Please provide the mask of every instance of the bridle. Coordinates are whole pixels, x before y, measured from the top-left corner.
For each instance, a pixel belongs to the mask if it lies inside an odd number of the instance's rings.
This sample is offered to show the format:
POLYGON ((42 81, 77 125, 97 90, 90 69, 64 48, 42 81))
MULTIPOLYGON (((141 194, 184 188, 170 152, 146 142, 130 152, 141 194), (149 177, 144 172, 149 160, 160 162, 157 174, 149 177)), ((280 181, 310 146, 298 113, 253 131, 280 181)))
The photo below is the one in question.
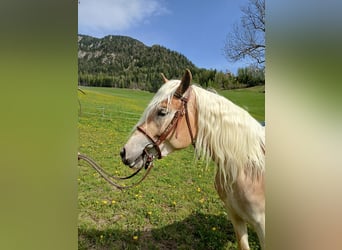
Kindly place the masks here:
POLYGON ((152 161, 156 158, 161 159, 162 157, 161 151, 159 145, 164 142, 171 132, 176 131, 178 123, 183 116, 185 115, 187 125, 191 139, 191 142, 194 148, 195 146, 195 141, 190 122, 188 109, 187 105, 190 97, 190 91, 189 91, 188 97, 185 97, 181 94, 177 92, 172 96, 181 100, 182 104, 180 109, 176 111, 171 121, 168 125, 164 131, 156 140, 151 137, 147 132, 141 125, 137 126, 137 130, 141 132, 145 136, 146 136, 151 143, 147 144, 143 151, 146 156, 145 167, 147 168, 152 161))

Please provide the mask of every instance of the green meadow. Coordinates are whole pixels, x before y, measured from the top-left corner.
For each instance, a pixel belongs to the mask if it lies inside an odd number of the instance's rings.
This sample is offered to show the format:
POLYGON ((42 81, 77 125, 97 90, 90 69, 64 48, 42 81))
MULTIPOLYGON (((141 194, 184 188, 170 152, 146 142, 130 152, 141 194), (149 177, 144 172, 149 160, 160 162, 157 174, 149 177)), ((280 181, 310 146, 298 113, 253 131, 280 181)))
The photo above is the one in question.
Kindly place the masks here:
MULTIPOLYGON (((154 166, 149 175, 141 184, 136 187, 122 191, 112 187, 104 180, 89 166, 84 161, 79 161, 78 190, 78 231, 79 249, 237 249, 234 232, 223 205, 215 191, 213 182, 215 167, 212 163, 208 166, 203 162, 195 160, 193 148, 189 147, 184 150, 176 152, 161 160, 155 161, 154 166)), ((126 176, 133 172, 128 167, 122 164, 119 154, 120 150, 127 140, 133 127, 138 121, 146 106, 153 96, 152 93, 136 90, 107 88, 81 87, 85 94, 79 92, 79 152, 91 157, 110 173, 119 176, 126 176)), ((256 88, 218 92, 247 110, 259 121, 264 121, 264 107, 265 97, 262 86, 256 88)), ((250 229, 250 244, 252 249, 260 249, 256 234, 250 229)), ((119 182, 128 186, 132 180, 119 182)), ((140 178, 133 178, 133 182, 140 178)))

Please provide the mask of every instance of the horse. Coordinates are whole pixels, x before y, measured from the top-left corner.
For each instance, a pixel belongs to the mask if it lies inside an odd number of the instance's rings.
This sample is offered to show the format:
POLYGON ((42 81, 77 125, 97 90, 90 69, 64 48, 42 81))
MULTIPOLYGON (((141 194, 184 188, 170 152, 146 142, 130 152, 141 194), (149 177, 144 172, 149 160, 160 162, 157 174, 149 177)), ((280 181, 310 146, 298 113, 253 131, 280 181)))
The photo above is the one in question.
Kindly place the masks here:
POLYGON ((123 163, 131 168, 137 168, 148 167, 156 158, 161 159, 176 150, 184 149, 193 143, 196 156, 200 157, 208 163, 212 160, 216 165, 215 188, 227 211, 229 218, 233 225, 239 249, 244 250, 250 249, 248 241, 247 223, 253 227, 257 234, 261 247, 265 250, 265 191, 264 187, 265 175, 265 128, 247 112, 226 98, 191 83, 192 79, 191 71, 187 68, 181 80, 169 80, 162 74, 164 82, 148 105, 136 126, 132 129, 132 134, 120 152, 123 163))

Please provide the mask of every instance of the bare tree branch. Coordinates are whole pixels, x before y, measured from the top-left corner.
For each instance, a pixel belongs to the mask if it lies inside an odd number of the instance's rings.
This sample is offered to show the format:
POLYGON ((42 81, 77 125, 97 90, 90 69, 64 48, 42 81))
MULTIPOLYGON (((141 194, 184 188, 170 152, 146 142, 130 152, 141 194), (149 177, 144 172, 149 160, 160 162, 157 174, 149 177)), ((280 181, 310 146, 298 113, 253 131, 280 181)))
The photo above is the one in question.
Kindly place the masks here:
POLYGON ((242 8, 241 10, 243 14, 241 18, 241 23, 233 25, 232 31, 228 34, 225 45, 223 50, 226 58, 229 61, 235 62, 247 58, 249 58, 257 62, 257 64, 262 65, 265 61, 265 0, 250 0, 248 6, 242 8))

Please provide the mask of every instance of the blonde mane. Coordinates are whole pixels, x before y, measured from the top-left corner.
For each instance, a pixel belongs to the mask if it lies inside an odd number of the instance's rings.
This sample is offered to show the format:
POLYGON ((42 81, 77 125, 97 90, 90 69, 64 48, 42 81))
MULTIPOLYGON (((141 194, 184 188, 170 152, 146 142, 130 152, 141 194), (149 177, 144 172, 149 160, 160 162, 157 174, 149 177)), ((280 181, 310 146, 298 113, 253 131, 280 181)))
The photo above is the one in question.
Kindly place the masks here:
MULTIPOLYGON (((200 87, 193 85, 190 88, 196 99, 196 105, 198 116, 198 129, 196 139, 196 155, 202 155, 208 164, 212 159, 217 165, 219 173, 222 176, 228 189, 235 182, 240 170, 254 178, 258 178, 263 174, 265 166, 265 157, 264 153, 265 135, 264 127, 257 121, 246 111, 233 103, 229 100, 213 92, 207 91, 200 87)), ((172 80, 162 85, 149 104, 138 123, 140 124, 147 120, 149 115, 161 102, 166 100, 170 103, 175 92, 180 84, 181 80, 172 80)))
POLYGON ((196 86, 192 86, 192 89, 195 94, 196 98, 198 117, 198 130, 196 140, 196 149, 198 154, 204 156, 208 163, 212 159, 217 165, 219 173, 228 185, 224 185, 229 188, 235 182, 239 172, 243 170, 247 174, 254 178, 260 177, 264 171, 265 165, 264 147, 265 143, 265 132, 263 127, 246 111, 233 103, 229 100, 219 95, 196 86))

